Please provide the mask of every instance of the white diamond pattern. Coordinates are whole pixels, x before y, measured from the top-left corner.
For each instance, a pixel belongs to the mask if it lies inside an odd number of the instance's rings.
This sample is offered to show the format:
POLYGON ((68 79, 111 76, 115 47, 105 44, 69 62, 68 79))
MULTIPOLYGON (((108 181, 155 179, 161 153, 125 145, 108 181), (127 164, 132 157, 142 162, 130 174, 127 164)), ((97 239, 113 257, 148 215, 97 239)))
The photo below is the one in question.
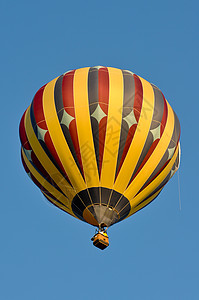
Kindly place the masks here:
POLYGON ((60 123, 66 126, 67 126, 68 129, 69 127, 69 123, 70 125, 71 121, 75 119, 75 118, 71 116, 64 110, 64 111, 61 122, 60 123))
POLYGON ((40 140, 44 141, 45 133, 46 135, 47 130, 45 130, 41 128, 37 125, 37 138, 40 140))
POLYGON ((31 156, 32 150, 28 150, 24 148, 24 151, 26 156, 28 160, 32 162, 32 160, 31 156))
POLYGON ((161 126, 159 125, 157 128, 153 129, 150 130, 151 134, 152 132, 153 138, 153 143, 156 139, 160 139, 160 130, 161 126))
POLYGON ((172 147, 174 148, 168 149, 169 155, 168 160, 171 159, 174 153, 176 147, 172 147))
POLYGON ((103 117, 107 116, 106 115, 101 108, 99 104, 98 104, 95 110, 91 116, 95 118, 98 122, 99 123, 103 117))
POLYGON ((137 121, 134 114, 134 112, 132 109, 131 113, 124 118, 123 119, 128 123, 129 129, 132 125, 137 124, 137 121))

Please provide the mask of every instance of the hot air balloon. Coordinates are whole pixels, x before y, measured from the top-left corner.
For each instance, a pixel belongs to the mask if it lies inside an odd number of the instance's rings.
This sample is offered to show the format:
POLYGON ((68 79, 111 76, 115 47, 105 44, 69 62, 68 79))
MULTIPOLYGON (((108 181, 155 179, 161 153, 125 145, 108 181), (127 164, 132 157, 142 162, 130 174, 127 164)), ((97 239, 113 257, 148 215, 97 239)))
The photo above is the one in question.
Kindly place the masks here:
POLYGON ((67 72, 51 81, 39 89, 35 95, 31 104, 25 112, 20 123, 21 154, 23 166, 32 180, 39 188, 48 201, 74 217, 98 228, 96 235, 92 239, 95 246, 101 249, 106 248, 109 244, 108 237, 106 231, 108 227, 129 217, 147 205, 156 198, 166 184, 178 169, 180 158, 180 126, 178 118, 159 88, 130 71, 109 67, 98 66, 78 69, 67 72))

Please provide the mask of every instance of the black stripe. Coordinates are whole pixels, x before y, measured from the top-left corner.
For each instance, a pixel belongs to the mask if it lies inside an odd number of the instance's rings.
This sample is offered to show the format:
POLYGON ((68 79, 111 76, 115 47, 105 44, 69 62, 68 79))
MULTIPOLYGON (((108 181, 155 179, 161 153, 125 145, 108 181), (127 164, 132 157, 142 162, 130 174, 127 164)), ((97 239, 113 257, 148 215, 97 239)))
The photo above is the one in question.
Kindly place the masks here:
POLYGON ((164 99, 162 93, 156 86, 152 85, 154 93, 154 109, 152 121, 150 128, 150 130, 151 130, 158 127, 162 120, 164 109, 164 99))
POLYGON ((98 173, 99 171, 99 126, 98 122, 95 118, 91 116, 97 108, 99 100, 98 89, 98 68, 93 67, 89 69, 88 76, 88 96, 89 108, 91 123, 92 132, 94 144, 95 153, 98 169, 98 173))
POLYGON ((98 92, 98 69, 94 67, 93 67, 89 69, 88 76, 88 98, 89 104, 90 116, 94 112, 97 107, 99 101, 98 92))
POLYGON ((100 189, 99 187, 95 187, 93 188, 89 188, 89 193, 92 200, 92 203, 95 204, 97 203, 100 204, 100 189))
POLYGON ((123 76, 123 81, 124 91, 123 98, 122 117, 121 130, 119 146, 118 153, 117 163, 116 170, 116 174, 117 174, 120 163, 124 149, 128 134, 129 130, 129 126, 125 120, 123 119, 127 116, 132 112, 134 103, 135 93, 135 87, 134 78, 132 74, 130 72, 122 70, 123 76))
POLYGON ((62 111, 63 111, 64 107, 63 105, 62 90, 62 84, 64 75, 61 75, 57 80, 55 84, 54 92, 54 96, 55 104, 56 109, 59 121, 60 122, 61 122, 62 116, 63 115, 58 113, 62 111))
POLYGON ((112 190, 108 188, 103 188, 105 187, 101 188, 101 203, 104 204, 108 204, 109 200, 112 190))
POLYGON ((171 140, 171 141, 168 148, 171 148, 176 147, 180 136, 180 125, 179 120, 175 112, 173 110, 174 116, 174 129, 173 134, 171 140))
POLYGON ((130 114, 133 109, 134 104, 135 92, 135 84, 133 75, 130 72, 122 70, 123 75, 124 89, 124 94, 123 107, 122 118, 124 118, 128 115, 130 114))

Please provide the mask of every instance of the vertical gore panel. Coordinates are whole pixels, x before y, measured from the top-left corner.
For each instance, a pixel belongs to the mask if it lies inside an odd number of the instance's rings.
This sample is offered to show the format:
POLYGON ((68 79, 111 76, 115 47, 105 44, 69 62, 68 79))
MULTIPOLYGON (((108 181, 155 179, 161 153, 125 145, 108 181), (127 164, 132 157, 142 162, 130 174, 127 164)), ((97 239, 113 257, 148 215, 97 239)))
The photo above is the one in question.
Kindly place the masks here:
POLYGON ((98 93, 99 105, 101 109, 105 115, 100 121, 99 124, 99 173, 101 176, 101 170, 103 158, 105 140, 107 123, 108 108, 109 98, 109 78, 108 69, 106 68, 100 68, 98 72, 98 93))
POLYGON ((96 68, 90 68, 88 74, 88 94, 89 108, 90 114, 91 116, 97 107, 98 103, 98 69, 96 68))
MULTIPOLYGON (((140 117, 140 113, 142 109, 142 104, 144 99, 143 98, 143 90, 142 81, 140 77, 134 74, 133 74, 135 86, 135 90, 134 105, 133 107, 134 111, 135 117, 138 123, 140 117)), ((149 109, 149 107, 148 108, 146 104, 145 106, 145 110, 149 109)), ((150 102, 149 100, 148 107, 149 105, 150 107, 150 102)))
POLYGON ((93 204, 97 203, 100 204, 100 188, 98 187, 93 187, 95 188, 90 188, 89 191, 89 195, 90 193, 91 200, 93 204))
MULTIPOLYGON (((47 130, 47 127, 44 115, 43 108, 43 95, 44 89, 46 85, 44 86, 38 90, 38 91, 35 95, 31 107, 32 105, 32 112, 34 115, 35 123, 40 125, 39 126, 39 127, 45 130, 47 130)), ((35 131, 35 128, 34 129, 35 131)))
POLYGON ((98 78, 99 84, 98 88, 99 98, 99 103, 101 108, 106 115, 108 115, 109 96, 109 77, 108 68, 100 68, 98 72, 98 78))
POLYGON ((59 77, 56 82, 54 92, 54 96, 56 109, 59 121, 61 123, 62 116, 64 107, 63 105, 62 90, 63 76, 65 75, 63 75, 59 77), (59 113, 62 112, 62 114, 59 113))
POLYGON ((150 130, 151 129, 157 128, 161 124, 163 116, 164 110, 164 99, 162 94, 160 90, 157 88, 153 86, 154 95, 155 99, 155 103, 154 110, 153 119, 150 130))
POLYGON ((73 70, 73 71, 66 73, 63 78, 62 87, 62 91, 63 105, 65 110, 70 116, 75 117, 74 100, 73 89, 73 85, 75 70, 73 70))
POLYGON ((124 85, 124 95, 122 113, 122 117, 121 132, 119 146, 117 162, 116 173, 117 174, 120 165, 120 168, 124 160, 121 161, 122 156, 124 159, 123 153, 127 139, 129 128, 129 124, 128 126, 127 122, 123 119, 132 113, 134 103, 135 91, 134 77, 133 76, 130 72, 126 71, 122 71, 123 75, 124 85))
POLYGON ((169 145, 169 148, 177 147, 176 146, 179 140, 180 136, 180 125, 179 120, 175 112, 173 110, 175 121, 174 131, 173 133, 172 140, 172 144, 169 145))
POLYGON ((94 144, 96 158, 98 170, 99 173, 99 123, 101 118, 99 109, 99 105, 98 100, 99 102, 98 96, 99 92, 98 91, 98 68, 89 68, 88 79, 88 94, 89 106, 89 110, 90 114, 92 131, 94 144))
POLYGON ((108 204, 108 203, 110 200, 110 198, 112 191, 111 189, 103 188, 101 190, 101 203, 104 204, 108 204))
POLYGON ((88 76, 89 68, 84 68, 76 70, 74 78, 74 92, 75 114, 77 129, 78 137, 83 167, 84 175, 87 187, 98 186, 99 184, 99 177, 97 165, 94 145, 91 125, 89 109, 88 96, 88 76))
POLYGON ((117 161, 118 151, 120 138, 121 128, 122 115, 123 99, 123 78, 122 71, 117 69, 112 68, 108 68, 109 74, 109 83, 110 87, 108 116, 106 132, 104 151, 103 158, 101 174, 101 186, 109 188, 112 188, 114 183, 117 161))
POLYGON ((122 116, 123 118, 130 114, 132 111, 134 106, 135 92, 135 84, 133 75, 129 72, 126 71, 122 71, 123 75, 124 85, 124 94, 123 107, 122 116))

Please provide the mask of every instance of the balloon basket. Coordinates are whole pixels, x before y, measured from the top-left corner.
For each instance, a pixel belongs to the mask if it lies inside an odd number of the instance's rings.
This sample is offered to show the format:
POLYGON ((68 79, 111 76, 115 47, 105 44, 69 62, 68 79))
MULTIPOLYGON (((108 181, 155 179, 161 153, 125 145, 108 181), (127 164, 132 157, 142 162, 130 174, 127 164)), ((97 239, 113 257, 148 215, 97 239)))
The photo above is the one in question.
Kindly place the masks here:
POLYGON ((90 240, 93 240, 93 245, 98 248, 102 250, 103 250, 109 246, 109 240, 108 236, 104 236, 103 234, 99 233, 98 233, 90 240))

